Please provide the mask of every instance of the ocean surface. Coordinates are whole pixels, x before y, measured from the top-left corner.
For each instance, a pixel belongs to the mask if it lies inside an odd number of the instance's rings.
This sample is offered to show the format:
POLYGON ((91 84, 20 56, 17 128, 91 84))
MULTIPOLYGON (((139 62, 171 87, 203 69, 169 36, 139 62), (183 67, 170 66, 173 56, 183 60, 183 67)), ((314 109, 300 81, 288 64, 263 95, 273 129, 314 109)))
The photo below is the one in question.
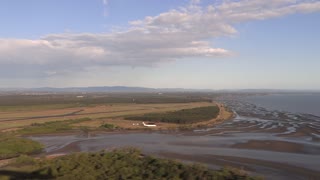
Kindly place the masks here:
POLYGON ((316 94, 277 94, 261 96, 254 96, 246 97, 244 100, 248 102, 252 103, 258 106, 266 108, 272 110, 286 111, 296 113, 301 113, 310 114, 318 116, 320 116, 320 93, 316 94))

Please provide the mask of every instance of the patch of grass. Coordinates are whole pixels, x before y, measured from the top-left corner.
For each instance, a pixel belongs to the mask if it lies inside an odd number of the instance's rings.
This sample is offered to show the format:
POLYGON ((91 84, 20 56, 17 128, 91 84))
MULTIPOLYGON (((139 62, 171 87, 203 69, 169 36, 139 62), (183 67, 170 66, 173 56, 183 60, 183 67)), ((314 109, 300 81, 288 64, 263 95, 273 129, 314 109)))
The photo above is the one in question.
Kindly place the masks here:
POLYGON ((208 106, 206 107, 201 107, 190 109, 185 109, 177 111, 170 112, 164 113, 151 113, 145 114, 141 116, 129 116, 124 119, 131 120, 147 121, 158 122, 174 123, 181 124, 187 124, 199 122, 209 120, 217 117, 220 111, 219 107, 215 106, 208 106))
POLYGON ((107 124, 103 124, 99 127, 106 129, 117 129, 118 127, 116 125, 112 124, 105 123, 107 124))
MULTIPOLYGON (((31 179, 39 179, 42 177, 53 179, 84 179, 88 180, 93 179, 249 179, 257 179, 252 177, 251 177, 246 173, 235 171, 231 169, 224 169, 220 171, 211 170, 201 165, 188 165, 172 160, 162 159, 144 155, 138 150, 131 148, 127 148, 125 149, 115 150, 111 152, 105 152, 103 151, 95 153, 79 153, 65 156, 49 160, 37 160, 38 164, 32 167, 28 166, 25 168, 19 166, 19 173, 11 173, 11 178, 16 178, 24 172, 24 178, 31 179)), ((15 172, 12 168, 10 172, 15 172)))
POLYGON ((1 135, 0 138, 0 159, 5 159, 19 156, 21 154, 29 154, 36 153, 41 151, 43 147, 40 143, 33 141, 29 139, 22 138, 6 135, 1 135))
POLYGON ((69 131, 74 129, 76 128, 72 126, 72 124, 92 120, 89 118, 79 118, 81 119, 77 119, 62 121, 53 121, 42 123, 34 123, 18 131, 19 134, 36 134, 55 133, 69 131))
POLYGON ((77 104, 73 103, 75 104, 52 104, 34 105, 27 105, 29 106, 21 105, 4 105, 0 106, 0 111, 4 112, 19 111, 26 111, 43 110, 60 109, 70 108, 75 107, 82 107, 82 105, 81 104, 77 104))
POLYGON ((204 98, 198 95, 193 96, 193 95, 183 93, 183 94, 168 93, 160 95, 153 93, 90 93, 85 95, 81 94, 71 93, 62 93, 62 94, 22 95, 12 94, 8 95, 0 96, 0 111, 5 110, 15 109, 15 105, 19 109, 29 106, 33 106, 37 108, 44 108, 47 106, 51 106, 59 108, 62 106, 69 106, 74 107, 94 105, 100 104, 121 103, 137 103, 141 104, 150 103, 178 103, 201 102, 211 102, 211 99, 204 98), (85 96, 82 98, 77 98, 78 95, 85 96))

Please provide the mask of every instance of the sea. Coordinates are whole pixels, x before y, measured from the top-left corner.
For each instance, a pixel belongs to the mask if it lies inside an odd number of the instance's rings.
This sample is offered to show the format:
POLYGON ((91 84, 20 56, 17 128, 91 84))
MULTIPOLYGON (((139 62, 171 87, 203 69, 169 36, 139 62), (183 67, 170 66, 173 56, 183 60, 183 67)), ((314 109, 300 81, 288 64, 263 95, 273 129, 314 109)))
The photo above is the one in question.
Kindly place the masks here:
POLYGON ((310 114, 317 116, 320 116, 320 93, 315 93, 311 94, 275 94, 260 96, 250 96, 243 99, 248 102, 256 105, 262 107, 272 110, 278 110, 291 112, 295 113, 310 114))

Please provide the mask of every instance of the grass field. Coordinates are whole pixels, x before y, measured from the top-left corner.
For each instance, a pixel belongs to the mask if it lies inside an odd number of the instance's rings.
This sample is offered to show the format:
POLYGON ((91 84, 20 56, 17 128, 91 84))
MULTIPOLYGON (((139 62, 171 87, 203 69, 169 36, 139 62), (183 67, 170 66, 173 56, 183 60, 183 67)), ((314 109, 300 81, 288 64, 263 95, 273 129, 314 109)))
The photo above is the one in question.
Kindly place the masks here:
POLYGON ((93 122, 98 121, 100 125, 104 121, 116 121, 126 116, 143 114, 148 113, 157 113, 170 111, 174 111, 184 109, 188 109, 198 107, 209 106, 213 103, 203 102, 196 102, 194 103, 184 103, 152 104, 129 104, 125 103, 119 104, 97 105, 93 105, 85 107, 75 107, 59 109, 42 109, 42 108, 31 110, 20 110, 0 113, 0 130, 6 130, 11 129, 22 128, 26 126, 29 126, 34 123, 43 123, 53 121, 64 121, 72 119, 88 118, 92 119, 93 122))
POLYGON ((216 103, 212 103, 210 99, 210 94, 182 93, 167 93, 163 94, 151 93, 104 93, 86 94, 75 94, 71 93, 67 94, 22 95, 14 95, 0 96, 0 132, 8 132, 15 131, 23 134, 42 133, 59 133, 64 131, 88 129, 91 130, 101 130, 102 124, 109 124, 113 125, 119 129, 138 130, 147 128, 141 125, 141 122, 133 120, 127 117, 140 117, 146 114, 161 115, 176 112, 176 119, 184 114, 187 115, 181 119, 189 119, 190 123, 182 122, 174 122, 160 120, 155 117, 151 117, 143 120, 159 122, 153 130, 164 129, 187 129, 199 126, 211 125, 221 120, 230 118, 232 115, 223 108, 219 106, 220 111, 218 115, 216 109, 212 109, 205 112, 191 112, 187 114, 190 109, 207 107, 216 105, 216 103), (185 113, 179 114, 179 110, 184 110, 185 113), (76 97, 81 95, 81 99, 76 97), (192 119, 191 116, 198 117, 192 119), (211 113, 213 114, 206 116, 211 113))
POLYGON ((64 105, 71 107, 87 106, 101 104, 131 103, 134 104, 149 104, 172 103, 178 103, 201 102, 210 102, 210 100, 201 96, 188 93, 167 93, 163 94, 151 93, 92 93, 86 94, 78 93, 67 93, 63 94, 48 94, 26 95, 12 95, 0 96, 0 111, 10 111, 11 109, 18 110, 16 109, 24 110, 24 108, 28 109, 34 106, 42 106, 43 109, 50 108, 63 108, 64 105), (81 98, 77 97, 81 96, 81 98))

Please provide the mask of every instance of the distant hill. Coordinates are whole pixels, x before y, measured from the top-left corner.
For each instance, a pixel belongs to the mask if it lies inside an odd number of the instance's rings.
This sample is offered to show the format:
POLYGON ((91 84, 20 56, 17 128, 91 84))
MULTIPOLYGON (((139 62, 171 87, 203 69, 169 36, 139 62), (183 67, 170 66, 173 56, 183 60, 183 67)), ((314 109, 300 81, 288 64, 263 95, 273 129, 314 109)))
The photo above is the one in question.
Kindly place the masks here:
POLYGON ((224 89, 220 90, 206 89, 195 89, 173 88, 155 88, 139 87, 117 86, 96 86, 94 87, 77 87, 55 88, 50 87, 32 88, 0 88, 0 92, 31 92, 54 93, 60 93, 64 92, 73 93, 82 93, 89 92, 87 93, 109 92, 128 92, 126 93, 135 92, 207 92, 230 93, 297 93, 308 92, 306 93, 315 92, 320 92, 320 90, 293 90, 271 89, 224 89))
POLYGON ((0 91, 5 92, 34 92, 48 92, 52 93, 57 92, 76 92, 74 93, 83 92, 203 92, 212 91, 214 90, 204 89, 193 89, 173 88, 155 88, 137 87, 117 86, 98 86, 96 87, 77 87, 57 88, 48 87, 34 88, 4 88, 0 89, 0 91))
POLYGON ((31 90, 35 91, 39 91, 44 92, 44 91, 51 92, 151 92, 155 90, 156 89, 140 87, 135 87, 117 86, 103 86, 99 87, 77 87, 59 88, 47 88, 49 87, 41 88, 32 88, 31 90))

